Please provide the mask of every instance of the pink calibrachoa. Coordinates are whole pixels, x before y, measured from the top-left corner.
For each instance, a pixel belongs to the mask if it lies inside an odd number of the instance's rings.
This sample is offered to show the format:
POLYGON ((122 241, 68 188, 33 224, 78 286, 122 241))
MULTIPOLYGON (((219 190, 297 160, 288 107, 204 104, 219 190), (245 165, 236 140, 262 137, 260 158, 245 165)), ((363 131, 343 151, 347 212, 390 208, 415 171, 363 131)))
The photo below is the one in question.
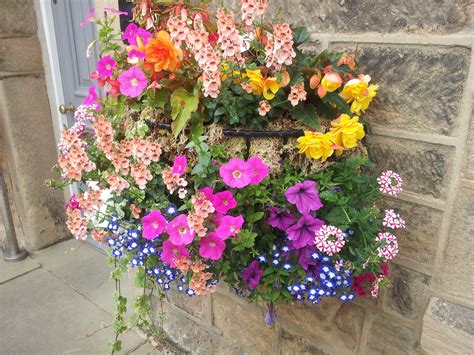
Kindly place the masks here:
POLYGON ((221 258, 224 251, 226 247, 226 243, 214 232, 211 232, 208 236, 200 239, 200 246, 199 253, 201 257, 213 260, 218 260, 221 258))
POLYGON ((339 228, 329 225, 325 225, 316 232, 316 235, 314 241, 315 246, 322 252, 327 254, 331 256, 337 253, 342 249, 345 244, 345 237, 343 233, 339 228))
POLYGON ((378 252, 379 256, 385 260, 391 260, 397 256, 399 250, 398 247, 398 242, 396 236, 387 232, 382 233, 378 233, 376 237, 376 241, 384 242, 383 246, 378 248, 378 252))
POLYGON ((176 261, 184 258, 189 259, 189 252, 185 245, 178 245, 174 244, 171 240, 167 240, 163 242, 161 258, 163 262, 168 264, 173 267, 176 267, 176 261))
MULTIPOLYGON (((264 100, 259 101, 259 105, 258 112, 260 116, 266 116, 266 115, 271 109, 271 107, 269 103, 264 100)), ((253 89, 251 85, 248 83, 244 82, 240 85, 249 93, 251 93, 253 89), (248 90, 249 88, 250 92, 248 90)))
POLYGON ((106 55, 99 60, 97 64, 97 72, 103 77, 108 77, 112 76, 115 67, 117 63, 110 55, 106 55))
POLYGON ((119 75, 118 80, 120 84, 120 92, 126 96, 133 98, 135 98, 139 96, 147 86, 147 79, 145 75, 142 70, 136 67, 132 67, 128 70, 123 72, 119 75))
POLYGON ((219 192, 214 195, 212 201, 212 203, 215 209, 218 213, 225 214, 231 209, 235 208, 237 206, 237 202, 234 197, 231 191, 226 190, 226 191, 219 192))
POLYGON ((305 101, 307 96, 307 94, 304 88, 304 83, 301 83, 291 86, 291 91, 288 97, 288 99, 290 102, 292 106, 297 106, 299 102, 305 101))
POLYGON ((240 215, 236 217, 230 216, 224 216, 220 219, 218 227, 215 232, 218 237, 224 240, 232 236, 235 236, 241 229, 243 225, 244 221, 244 216, 240 215))
POLYGON ((269 169, 267 165, 265 164, 261 158, 257 156, 253 156, 246 162, 249 164, 253 171, 252 177, 250 183, 251 185, 255 185, 260 183, 261 182, 267 177, 269 173, 269 169))
POLYGON ((403 181, 400 175, 396 173, 391 170, 389 170, 382 173, 377 179, 377 181, 380 186, 380 192, 393 196, 397 196, 403 189, 403 181))
POLYGON ((158 210, 153 210, 142 218, 142 224, 143 230, 142 235, 144 239, 152 240, 159 236, 167 227, 167 223, 161 212, 158 210))
POLYGON ((233 188, 242 188, 250 184, 252 180, 254 172, 252 167, 248 163, 243 160, 239 158, 231 158, 227 164, 223 164, 220 168, 219 173, 225 184, 233 188))
POLYGON ((394 230, 401 229, 405 228, 405 221, 401 218, 400 214, 396 213, 395 211, 390 209, 385 211, 385 215, 382 223, 384 227, 386 227, 390 228, 394 230))
POLYGON ((169 236, 169 240, 176 245, 187 245, 191 243, 194 239, 194 232, 189 228, 186 215, 182 214, 174 218, 167 226, 166 230, 169 236))

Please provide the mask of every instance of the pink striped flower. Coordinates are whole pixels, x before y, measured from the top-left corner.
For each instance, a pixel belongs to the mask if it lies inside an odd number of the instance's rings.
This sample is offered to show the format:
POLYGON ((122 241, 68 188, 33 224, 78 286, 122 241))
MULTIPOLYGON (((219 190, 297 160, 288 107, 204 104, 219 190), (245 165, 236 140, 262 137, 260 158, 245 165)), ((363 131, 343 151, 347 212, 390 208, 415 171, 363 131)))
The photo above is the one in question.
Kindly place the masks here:
POLYGON ((400 175, 396 173, 391 170, 389 170, 382 173, 377 179, 377 181, 380 187, 380 192, 393 196, 397 196, 403 189, 403 181, 400 175))
POLYGON ((376 241, 383 242, 383 245, 378 248, 378 252, 379 256, 385 260, 391 260, 395 258, 399 251, 398 242, 396 236, 387 232, 382 233, 378 233, 377 238, 376 236, 376 241))
POLYGON ((390 228, 394 230, 401 229, 405 228, 405 221, 399 216, 401 215, 397 213, 393 210, 387 210, 386 209, 385 214, 383 221, 383 226, 386 227, 390 228))

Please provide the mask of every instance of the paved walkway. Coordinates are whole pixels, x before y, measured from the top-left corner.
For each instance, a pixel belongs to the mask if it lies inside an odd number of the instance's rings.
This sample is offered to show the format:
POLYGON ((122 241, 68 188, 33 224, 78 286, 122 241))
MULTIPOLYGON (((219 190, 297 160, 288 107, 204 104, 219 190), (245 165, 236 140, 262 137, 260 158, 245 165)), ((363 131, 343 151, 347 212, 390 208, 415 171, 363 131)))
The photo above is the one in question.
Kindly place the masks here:
MULTIPOLYGON (((0 255, 0 355, 15 354, 107 354, 107 343, 113 336, 111 322, 114 303, 112 299, 113 285, 109 281, 109 269, 107 265, 106 256, 97 249, 84 242, 70 240, 45 249, 18 263, 5 263, 0 255)), ((123 354, 162 354, 171 352, 156 349, 138 334, 131 330, 122 336, 123 354)), ((133 294, 131 280, 125 280, 122 284, 122 291, 128 298, 130 307, 133 294)))

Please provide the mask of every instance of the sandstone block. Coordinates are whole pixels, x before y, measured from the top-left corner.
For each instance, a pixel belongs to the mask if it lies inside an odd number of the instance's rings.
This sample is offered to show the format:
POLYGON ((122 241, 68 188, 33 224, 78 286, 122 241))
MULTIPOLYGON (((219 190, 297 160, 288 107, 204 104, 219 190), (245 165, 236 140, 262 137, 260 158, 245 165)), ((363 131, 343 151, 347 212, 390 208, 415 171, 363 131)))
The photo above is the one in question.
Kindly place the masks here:
POLYGON ((416 344, 415 332, 414 329, 409 328, 397 321, 387 317, 379 315, 374 321, 370 330, 367 345, 366 354, 388 354, 392 355, 403 354, 412 354, 416 344))
POLYGON ((473 108, 471 121, 470 124, 470 131, 467 143, 465 159, 464 164, 463 174, 465 178, 469 179, 474 181, 474 108, 473 108))
POLYGON ((37 28, 34 1, 26 0, 3 0, 1 4, 0 19, 0 34, 21 35, 32 35, 36 33, 37 28))
POLYGON ((392 284, 387 293, 386 304, 388 308, 408 318, 416 318, 421 314, 423 305, 423 299, 430 279, 427 275, 396 265, 392 264, 391 280, 392 284))
POLYGON ((420 344, 421 349, 427 353, 450 354, 468 354, 472 352, 474 341, 474 309, 455 304, 435 297, 431 297, 427 310, 423 319, 423 326, 420 344))
POLYGON ((369 155, 372 161, 377 164, 377 171, 393 170, 400 174, 404 180, 404 189, 410 191, 420 194, 437 198, 446 198, 447 188, 449 181, 449 173, 451 169, 454 152, 453 148, 445 146, 440 146, 433 144, 373 135, 367 138, 367 144, 369 151, 369 155))
POLYGON ((353 51, 357 48, 356 58, 363 71, 371 76, 372 82, 380 85, 379 91, 371 106, 364 116, 369 122, 382 126, 415 132, 444 135, 453 135, 458 124, 458 116, 464 88, 466 87, 470 60, 470 49, 462 47, 431 47, 407 45, 369 44, 350 44, 333 43, 331 48, 353 51), (429 75, 428 70, 437 75, 429 75))
POLYGON ((310 342, 304 338, 298 335, 293 334, 285 330, 281 330, 279 337, 279 341, 280 347, 279 354, 284 355, 292 355, 296 354, 307 355, 322 355, 329 354, 310 342))
POLYGON ((189 296, 183 293, 180 293, 174 290, 170 290, 167 294, 169 299, 171 303, 178 307, 182 309, 193 316, 202 320, 210 322, 210 316, 209 312, 210 308, 210 296, 189 297, 189 296))
POLYGON ((443 266, 440 281, 440 286, 443 291, 469 300, 474 301, 473 287, 474 283, 474 277, 472 271, 474 268, 474 257, 472 251, 474 247, 474 190, 460 187, 455 204, 455 211, 451 225, 448 243, 444 252, 443 266))
POLYGON ((33 37, 0 39, 0 72, 43 72, 41 52, 40 44, 36 36, 33 37))
POLYGON ((383 206, 388 209, 393 209, 400 213, 402 217, 406 222, 406 229, 397 230, 396 234, 399 245, 399 256, 416 262, 421 265, 429 267, 433 265, 437 247, 439 231, 441 224, 442 212, 414 203, 407 202, 397 199, 389 199, 387 203, 383 206))

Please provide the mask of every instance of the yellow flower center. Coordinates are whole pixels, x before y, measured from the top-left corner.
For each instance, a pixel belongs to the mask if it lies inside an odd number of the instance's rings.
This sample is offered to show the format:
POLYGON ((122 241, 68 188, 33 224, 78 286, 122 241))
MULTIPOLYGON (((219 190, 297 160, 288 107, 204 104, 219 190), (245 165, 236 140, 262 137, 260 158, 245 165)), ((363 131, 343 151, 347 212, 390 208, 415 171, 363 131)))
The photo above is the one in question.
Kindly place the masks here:
POLYGON ((138 87, 138 80, 135 78, 131 80, 131 85, 136 87, 137 85, 138 87))
POLYGON ((185 234, 186 232, 186 228, 184 227, 180 227, 178 230, 179 233, 181 234, 185 234))
POLYGON ((237 170, 233 172, 233 177, 236 178, 240 178, 242 175, 240 171, 237 170))

